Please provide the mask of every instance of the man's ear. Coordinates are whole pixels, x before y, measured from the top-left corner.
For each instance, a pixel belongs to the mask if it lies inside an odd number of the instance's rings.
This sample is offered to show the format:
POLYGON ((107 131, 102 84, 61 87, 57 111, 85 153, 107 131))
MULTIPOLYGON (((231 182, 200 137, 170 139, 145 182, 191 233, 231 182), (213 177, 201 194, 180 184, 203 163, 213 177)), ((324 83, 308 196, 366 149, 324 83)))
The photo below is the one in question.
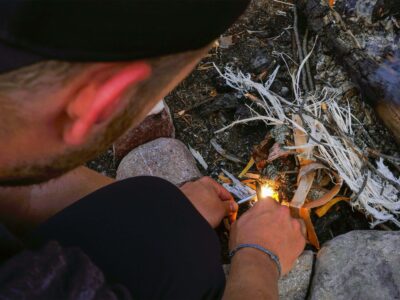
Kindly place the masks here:
POLYGON ((65 143, 72 145, 78 145, 82 144, 95 125, 106 121, 118 106, 123 95, 128 89, 149 77, 151 73, 150 65, 143 61, 121 66, 121 64, 103 64, 84 84, 67 104, 66 110, 69 120, 64 131, 63 138, 65 143))

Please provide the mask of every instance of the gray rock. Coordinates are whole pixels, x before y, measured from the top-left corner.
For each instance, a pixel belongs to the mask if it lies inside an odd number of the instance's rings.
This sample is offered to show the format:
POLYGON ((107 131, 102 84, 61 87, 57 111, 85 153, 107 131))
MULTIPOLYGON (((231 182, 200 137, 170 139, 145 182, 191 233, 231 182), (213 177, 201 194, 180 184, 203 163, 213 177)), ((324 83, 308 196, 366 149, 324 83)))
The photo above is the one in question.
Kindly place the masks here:
POLYGON ((289 273, 289 274, 281 278, 278 283, 279 287, 279 295, 280 299, 285 300, 302 300, 306 299, 307 294, 311 279, 314 257, 314 253, 311 251, 305 251, 299 258, 293 268, 289 273))
POLYGON ((400 232, 364 231, 354 231, 338 237, 325 244, 318 254, 314 277, 313 278, 310 296, 311 299, 361 299, 365 300, 372 299, 400 299, 400 232))
MULTIPOLYGON (((311 251, 305 251, 299 258, 293 268, 288 275, 281 278, 278 283, 279 289, 279 298, 282 300, 303 300, 306 298, 308 289, 310 284, 311 277, 314 257, 314 253, 311 251)), ((223 265, 223 267, 226 277, 229 277, 230 265, 223 265)))
POLYGON ((169 138, 160 138, 137 147, 123 158, 117 170, 117 179, 119 180, 134 176, 147 175, 159 177, 163 178, 177 185, 178 185, 184 182, 198 178, 202 176, 196 165, 193 157, 185 145, 178 140, 169 138))

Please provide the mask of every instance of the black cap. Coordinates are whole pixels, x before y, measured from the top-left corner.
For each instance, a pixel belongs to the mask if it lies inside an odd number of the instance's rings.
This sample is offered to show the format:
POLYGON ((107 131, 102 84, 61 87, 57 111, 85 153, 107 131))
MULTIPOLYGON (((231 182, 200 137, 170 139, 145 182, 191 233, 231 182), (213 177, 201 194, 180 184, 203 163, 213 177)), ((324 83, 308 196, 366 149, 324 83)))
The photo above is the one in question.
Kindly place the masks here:
POLYGON ((118 61, 141 59, 198 49, 210 43, 228 28, 246 8, 250 0, 0 0, 0 73, 5 72, 45 60, 59 60, 75 62, 118 61))

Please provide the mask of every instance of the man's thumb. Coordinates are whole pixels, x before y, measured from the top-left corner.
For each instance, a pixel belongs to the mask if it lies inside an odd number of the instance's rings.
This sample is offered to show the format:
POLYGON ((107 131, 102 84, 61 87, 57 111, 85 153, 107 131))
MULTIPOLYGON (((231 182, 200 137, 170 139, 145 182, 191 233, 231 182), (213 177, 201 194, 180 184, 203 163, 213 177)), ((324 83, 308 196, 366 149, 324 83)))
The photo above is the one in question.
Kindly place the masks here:
POLYGON ((235 201, 231 200, 232 201, 224 201, 222 202, 225 210, 225 217, 230 217, 230 219, 231 223, 235 221, 236 217, 239 207, 237 203, 235 201))

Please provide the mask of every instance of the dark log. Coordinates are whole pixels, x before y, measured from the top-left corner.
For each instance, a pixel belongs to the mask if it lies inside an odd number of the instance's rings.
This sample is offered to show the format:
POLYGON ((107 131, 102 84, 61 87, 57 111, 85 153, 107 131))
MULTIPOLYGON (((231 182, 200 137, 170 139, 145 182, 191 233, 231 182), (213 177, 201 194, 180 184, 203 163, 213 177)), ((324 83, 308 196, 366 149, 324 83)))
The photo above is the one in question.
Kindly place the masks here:
POLYGON ((358 48, 357 44, 352 36, 348 34, 345 25, 336 12, 330 9, 327 5, 321 4, 321 0, 298 0, 297 4, 300 11, 307 17, 309 29, 317 34, 328 49, 335 57, 337 62, 343 66, 347 71, 352 79, 359 87, 363 100, 371 105, 375 110, 383 122, 393 134, 398 144, 400 145, 400 64, 399 53, 387 58, 382 64, 376 61, 363 50, 358 48))
POLYGON ((388 16, 399 16, 400 14, 400 1, 398 0, 378 0, 374 7, 372 15, 372 21, 375 22, 384 18, 388 16))

